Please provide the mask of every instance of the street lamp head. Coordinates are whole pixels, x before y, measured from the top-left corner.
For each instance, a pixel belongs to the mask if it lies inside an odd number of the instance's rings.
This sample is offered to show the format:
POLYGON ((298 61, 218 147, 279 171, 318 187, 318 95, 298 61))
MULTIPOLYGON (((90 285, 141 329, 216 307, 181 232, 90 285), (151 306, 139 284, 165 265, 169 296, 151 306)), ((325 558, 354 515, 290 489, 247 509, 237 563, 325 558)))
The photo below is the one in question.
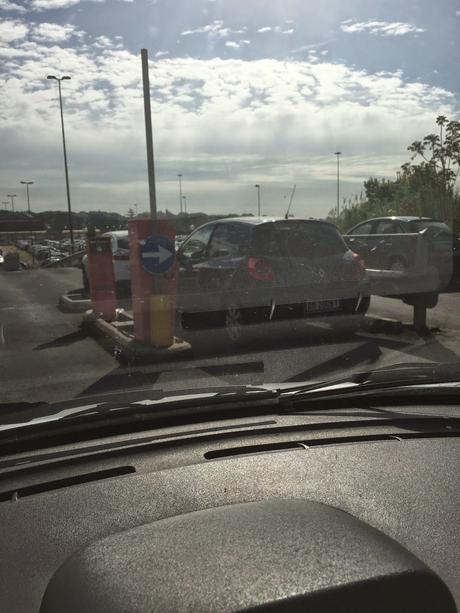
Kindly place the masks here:
POLYGON ((69 76, 63 76, 60 78, 59 78, 54 75, 49 75, 48 74, 47 79, 50 79, 60 81, 65 80, 69 80, 72 78, 69 76))
POLYGON ((260 188, 260 184, 256 184, 255 186, 256 188, 260 188))
POLYGON ((16 194, 7 194, 7 196, 11 198, 16 197, 16 194))
POLYGON ((334 155, 341 155, 342 152, 338 151, 334 153, 336 154, 334 155))
POLYGON ((32 181, 20 181, 21 184, 30 185, 35 183, 32 181))

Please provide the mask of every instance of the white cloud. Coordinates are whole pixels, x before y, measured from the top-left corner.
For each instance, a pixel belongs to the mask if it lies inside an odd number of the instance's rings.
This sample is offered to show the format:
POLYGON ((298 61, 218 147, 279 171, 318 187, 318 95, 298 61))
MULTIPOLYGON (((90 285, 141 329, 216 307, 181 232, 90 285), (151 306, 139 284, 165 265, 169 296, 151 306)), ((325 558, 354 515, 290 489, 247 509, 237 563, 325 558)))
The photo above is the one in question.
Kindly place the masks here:
POLYGON ((351 20, 347 20, 341 23, 341 31, 348 33, 355 33, 366 32, 383 36, 400 36, 411 33, 423 33, 425 30, 409 23, 403 22, 397 22, 375 21, 370 20, 362 22, 351 20))
POLYGON ((169 55, 169 51, 159 51, 154 54, 154 57, 162 57, 168 55, 169 55))
POLYGON ((209 24, 197 28, 185 30, 181 32, 181 36, 188 36, 196 34, 206 34, 212 37, 221 38, 225 38, 231 35, 242 34, 247 31, 247 26, 239 29, 233 29, 228 27, 224 27, 224 22, 221 20, 216 20, 209 24))
MULTIPOLYGON (((191 199, 207 210, 245 210, 245 190, 257 180, 265 183, 269 207, 269 193, 296 181, 311 206, 311 215, 325 214, 330 207, 325 185, 334 171, 331 151, 341 149, 351 162, 343 167, 343 180, 354 189, 369 175, 390 176, 407 157, 406 146, 432 130, 436 114, 454 115, 459 105, 452 93, 423 83, 406 82, 401 72, 371 74, 321 57, 300 61, 170 58, 151 62, 152 107, 156 156, 158 167, 158 199, 160 208, 176 206, 169 183, 179 167, 188 169, 191 199)), ((47 73, 68 73, 73 77, 63 87, 73 200, 76 209, 117 207, 124 211, 128 201, 146 202, 145 157, 141 76, 139 56, 119 47, 120 43, 106 37, 78 39, 74 47, 24 38, 27 32, 21 21, 12 21, 16 34, 1 64, 8 77, 0 90, 0 140, 7 154, 0 165, 0 184, 7 185, 21 166, 32 173, 43 196, 35 205, 64 207, 66 194, 62 189, 62 165, 56 88, 45 79, 47 73)), ((228 49, 246 43, 238 39, 228 49)), ((268 213, 277 211, 275 201, 268 213)))
POLYGON ((460 10, 457 10, 455 14, 457 17, 460 17, 460 10))
POLYGON ((225 44, 226 47, 231 48, 237 49, 240 48, 240 44, 234 41, 226 41, 225 44))
POLYGON ((74 25, 60 25, 53 23, 45 23, 47 22, 39 24, 33 28, 32 37, 41 42, 47 42, 55 43, 64 42, 69 39, 73 35, 79 35, 74 25))
POLYGON ((294 30, 293 28, 284 29, 280 26, 275 26, 273 27, 269 26, 265 26, 260 28, 256 31, 259 33, 267 33, 272 32, 284 34, 286 35, 291 34, 295 31, 294 30))
MULTIPOLYGON (((105 0, 31 0, 29 5, 29 9, 36 12, 40 12, 48 10, 52 10, 69 8, 81 3, 83 1, 100 3, 107 1, 105 0)), ((128 3, 131 3, 135 0, 119 0, 128 3)))
POLYGON ((25 7, 16 3, 12 2, 9 0, 0 0, 0 10, 7 11, 12 11, 20 13, 25 13, 26 11, 25 7))
POLYGON ((28 27, 23 23, 18 21, 10 20, 6 20, 0 23, 0 43, 8 43, 25 38, 28 32, 28 27))

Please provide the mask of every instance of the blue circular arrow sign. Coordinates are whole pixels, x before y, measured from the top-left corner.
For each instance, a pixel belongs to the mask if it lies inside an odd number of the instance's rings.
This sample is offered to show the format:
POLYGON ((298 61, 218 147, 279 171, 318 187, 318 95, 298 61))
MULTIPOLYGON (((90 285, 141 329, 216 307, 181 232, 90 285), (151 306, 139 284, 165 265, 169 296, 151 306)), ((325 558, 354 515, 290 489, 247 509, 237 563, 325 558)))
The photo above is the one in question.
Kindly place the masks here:
POLYGON ((162 235, 149 235, 141 245, 140 255, 142 267, 148 272, 152 274, 161 274, 166 272, 173 266, 175 259, 175 246, 173 241, 166 236, 162 235))

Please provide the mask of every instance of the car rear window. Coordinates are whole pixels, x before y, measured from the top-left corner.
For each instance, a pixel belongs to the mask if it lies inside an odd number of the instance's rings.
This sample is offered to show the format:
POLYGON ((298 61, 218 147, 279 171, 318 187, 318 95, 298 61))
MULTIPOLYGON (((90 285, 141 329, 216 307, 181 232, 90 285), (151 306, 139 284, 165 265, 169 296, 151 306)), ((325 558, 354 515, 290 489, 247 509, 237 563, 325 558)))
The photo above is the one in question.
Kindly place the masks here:
POLYGON ((422 231, 426 229, 431 229, 436 230, 440 233, 447 234, 452 234, 452 231, 446 223, 440 221, 430 220, 414 220, 410 222, 411 229, 416 232, 422 231))
POLYGON ((302 222, 286 221, 275 224, 277 234, 281 243, 283 251, 291 257, 315 259, 345 253, 346 247, 342 238, 336 228, 327 224, 302 222))

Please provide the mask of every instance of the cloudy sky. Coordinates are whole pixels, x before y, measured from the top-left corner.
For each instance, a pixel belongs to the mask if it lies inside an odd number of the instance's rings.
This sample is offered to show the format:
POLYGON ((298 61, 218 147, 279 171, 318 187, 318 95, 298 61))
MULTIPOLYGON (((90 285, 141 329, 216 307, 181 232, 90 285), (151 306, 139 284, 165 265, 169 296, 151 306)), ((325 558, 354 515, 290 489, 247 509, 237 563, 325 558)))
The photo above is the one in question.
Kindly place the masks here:
POLYGON ((140 55, 142 46, 149 50, 158 207, 179 210, 177 173, 181 173, 189 210, 211 212, 256 212, 256 183, 261 184, 263 213, 283 213, 292 184, 298 184, 293 210, 298 216, 324 216, 335 203, 335 151, 341 150, 342 195, 359 194, 363 180, 370 176, 391 176, 407 158, 406 145, 433 130, 437 113, 460 118, 460 0, 372 0, 169 0, 0 0, 0 191, 2 203, 8 193, 17 193, 16 208, 25 208, 25 194, 19 180, 34 180, 31 195, 34 210, 65 209, 65 188, 56 81, 45 80, 48 74, 72 76, 63 86, 72 204, 75 210, 111 209, 123 213, 136 202, 140 211, 148 209, 140 55))

